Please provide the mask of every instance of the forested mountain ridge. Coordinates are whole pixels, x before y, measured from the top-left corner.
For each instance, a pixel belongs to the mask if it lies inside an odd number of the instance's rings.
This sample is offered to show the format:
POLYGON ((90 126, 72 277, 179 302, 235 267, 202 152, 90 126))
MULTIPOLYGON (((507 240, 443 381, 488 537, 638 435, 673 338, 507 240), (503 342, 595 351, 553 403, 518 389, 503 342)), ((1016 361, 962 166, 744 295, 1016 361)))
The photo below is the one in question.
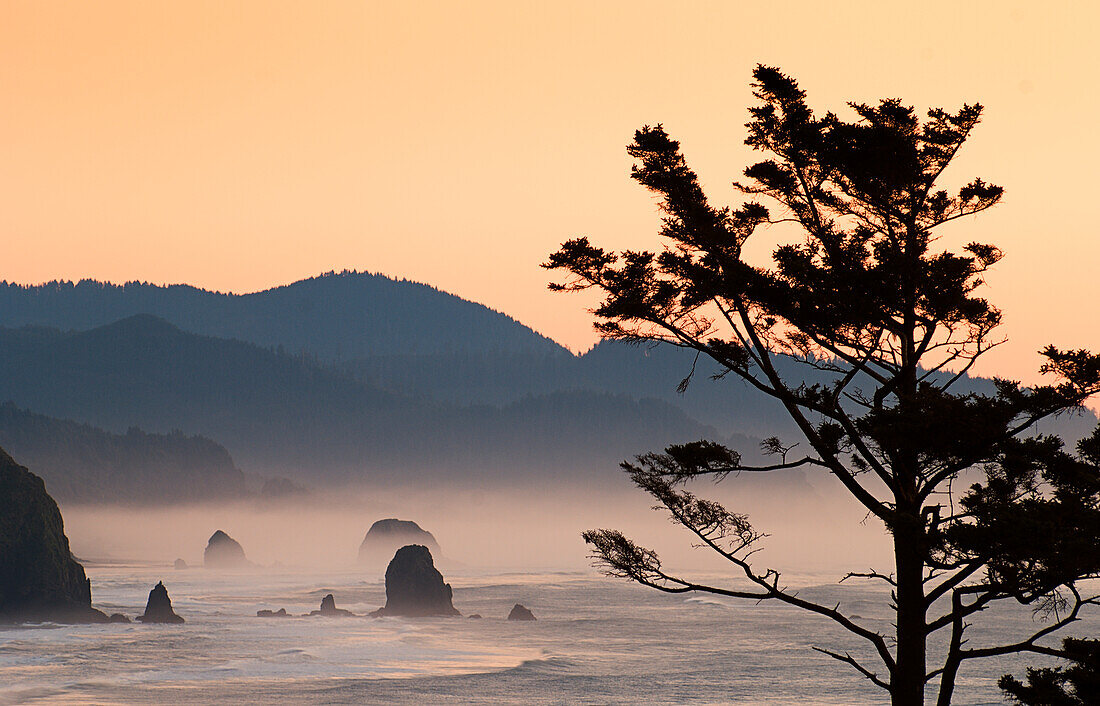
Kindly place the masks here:
POLYGON ((133 427, 123 434, 114 434, 87 424, 53 418, 23 410, 10 403, 2 403, 0 407, 0 445, 19 458, 43 478, 52 496, 62 502, 71 501, 122 504, 172 504, 214 499, 236 499, 246 496, 246 480, 225 448, 210 439, 181 433, 150 434, 133 427))
POLYGON ((244 342, 191 334, 150 315, 139 315, 88 331, 65 332, 37 327, 0 330, 0 399, 48 416, 78 420, 120 433, 133 426, 164 434, 176 429, 209 437, 223 444, 246 472, 285 476, 312 483, 347 479, 404 480, 483 478, 528 480, 548 471, 561 478, 592 477, 593 470, 616 482, 618 461, 650 446, 716 436, 716 430, 693 420, 670 403, 578 389, 524 397, 503 405, 454 405, 408 397, 372 386, 308 356, 296 356, 244 342))
MULTIPOLYGON (((163 435, 178 429, 217 440, 246 472, 287 476, 311 485, 339 479, 407 480, 492 478, 497 482, 553 476, 618 481, 618 461, 672 443, 704 438, 722 440, 741 435, 732 446, 752 458, 762 437, 793 435, 789 420, 779 405, 732 379, 711 379, 718 369, 706 359, 670 346, 636 346, 606 340, 579 357, 502 315, 427 287, 371 275, 347 273, 310 279, 256 295, 219 295, 190 287, 118 286, 89 282, 33 287, 0 284, 0 320, 33 319, 37 325, 0 329, 0 399, 43 414, 88 423, 120 435, 133 426, 163 435), (462 318, 407 320, 399 292, 468 312, 476 325, 462 318), (89 329, 84 324, 109 317, 113 311, 139 306, 175 312, 195 329, 221 331, 221 335, 197 334, 150 314, 138 314, 89 329), (682 394, 676 384, 693 372, 691 383, 682 394), (319 322, 311 322, 310 307, 322 312, 319 322), (388 295, 368 295, 372 287, 388 295)), ((1088 434, 1097 423, 1093 414, 1047 421, 1039 431, 1059 433, 1071 441, 1088 434)), ((777 358, 782 371, 793 379, 808 370, 791 359, 777 358)), ((976 390, 988 389, 991 381, 969 377, 962 382, 976 390)))
MULTIPOLYGON (((567 357, 489 352, 375 356, 349 361, 340 366, 366 383, 404 395, 456 404, 505 402, 561 390, 588 390, 611 394, 647 397, 662 400, 683 410, 687 415, 717 429, 720 436, 743 434, 759 437, 797 433, 780 403, 756 393, 744 381, 731 377, 714 379, 722 370, 710 360, 669 345, 635 345, 606 339, 581 356, 567 357), (691 381, 682 392, 678 388, 679 382, 690 375, 691 381)), ((1084 409, 1079 415, 1065 415, 1042 422, 1037 432, 1062 434, 1070 442, 1090 434, 1097 423, 1096 415, 1084 409)), ((775 363, 783 378, 809 384, 830 382, 829 376, 785 356, 776 356, 775 363)), ((993 394, 994 384, 987 378, 963 376, 954 388, 984 394, 993 394)))
POLYGON ((87 330, 138 314, 151 314, 189 332, 243 340, 267 347, 281 346, 293 353, 307 352, 325 361, 346 360, 371 355, 481 351, 517 352, 568 355, 562 346, 506 315, 424 284, 368 273, 348 271, 326 274, 255 293, 239 295, 213 292, 186 285, 165 286, 135 282, 119 285, 92 280, 56 281, 34 286, 0 282, 0 327, 44 326, 64 330, 87 330))
POLYGON ((530 396, 570 390, 587 390, 601 393, 658 399, 681 409, 691 417, 716 428, 721 435, 741 433, 764 437, 776 434, 791 426, 780 405, 752 394, 741 381, 711 379, 718 370, 713 364, 671 346, 645 347, 605 340, 583 355, 566 357, 534 354, 479 352, 371 356, 341 363, 339 367, 367 383, 400 394, 452 404, 504 404, 530 396), (692 380, 684 392, 677 391, 678 383, 695 370, 692 380))

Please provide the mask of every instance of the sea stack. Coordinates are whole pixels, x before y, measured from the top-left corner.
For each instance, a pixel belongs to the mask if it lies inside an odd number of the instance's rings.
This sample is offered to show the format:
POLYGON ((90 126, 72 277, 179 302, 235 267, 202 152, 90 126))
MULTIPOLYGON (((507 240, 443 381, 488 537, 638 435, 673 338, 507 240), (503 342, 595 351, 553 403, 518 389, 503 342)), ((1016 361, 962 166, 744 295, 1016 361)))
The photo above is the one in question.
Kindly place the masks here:
POLYGON ((431 551, 439 553, 439 546, 432 534, 422 528, 414 521, 390 518, 376 521, 368 530, 359 548, 358 559, 361 564, 381 562, 391 558, 399 548, 409 545, 417 544, 425 546, 431 551))
POLYGON ((245 555, 244 551, 239 543, 219 528, 210 538, 204 552, 204 568, 242 568, 251 566, 245 555))
POLYGON ((329 593, 322 600, 319 610, 311 611, 310 616, 345 617, 352 617, 355 615, 350 611, 336 608, 333 594, 329 593))
POLYGON ((18 464, 4 450, 0 448, 0 622, 48 621, 66 623, 107 622, 107 615, 91 607, 90 583, 83 568, 72 556, 58 506, 46 491, 43 480, 18 464))
POLYGON ((535 621, 536 619, 532 612, 522 605, 517 603, 513 607, 507 618, 510 621, 535 621))
POLYGON ((184 619, 174 613, 168 593, 162 582, 158 582, 150 592, 145 613, 136 620, 146 623, 183 623, 184 619))
POLYGON ((422 545, 408 545, 399 549, 389 564, 385 577, 387 602, 385 606, 373 612, 371 616, 397 616, 414 617, 437 616, 453 616, 461 614, 452 606, 452 590, 449 584, 444 583, 441 573, 436 569, 429 549, 422 545))

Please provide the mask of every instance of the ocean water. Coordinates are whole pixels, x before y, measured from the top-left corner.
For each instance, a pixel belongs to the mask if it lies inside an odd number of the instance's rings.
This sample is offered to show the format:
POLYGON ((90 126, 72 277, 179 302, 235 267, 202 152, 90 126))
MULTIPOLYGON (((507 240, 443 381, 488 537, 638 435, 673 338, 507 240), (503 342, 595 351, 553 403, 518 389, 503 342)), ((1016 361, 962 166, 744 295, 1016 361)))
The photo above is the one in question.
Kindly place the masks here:
MULTIPOLYGON (((479 572, 469 569, 448 572, 457 609, 483 618, 380 619, 301 617, 265 620, 254 616, 263 607, 303 614, 317 607, 323 595, 332 591, 338 606, 363 614, 385 603, 383 582, 355 571, 322 574, 275 569, 228 573, 142 564, 88 565, 95 605, 107 612, 141 613, 151 585, 162 579, 186 625, 44 625, 0 629, 0 703, 130 704, 135 703, 629 704, 642 703, 713 704, 885 704, 884 694, 846 666, 810 649, 813 644, 866 655, 864 646, 827 622, 788 607, 695 595, 668 595, 586 571, 527 573, 479 572), (516 601, 534 610, 537 622, 510 622, 504 619, 516 601)), ((887 631, 889 620, 884 592, 872 587, 837 587, 828 576, 800 577, 801 595, 842 604, 842 608, 887 631)), ((1002 704, 995 678, 1036 660, 1024 657, 968 664, 959 679, 956 704, 1002 704)), ((989 616, 986 627, 973 629, 972 644, 1029 629, 1035 620, 1027 611, 1011 610, 989 616)), ((1095 634, 1100 625, 1092 618, 1077 625, 1077 634, 1095 634)))

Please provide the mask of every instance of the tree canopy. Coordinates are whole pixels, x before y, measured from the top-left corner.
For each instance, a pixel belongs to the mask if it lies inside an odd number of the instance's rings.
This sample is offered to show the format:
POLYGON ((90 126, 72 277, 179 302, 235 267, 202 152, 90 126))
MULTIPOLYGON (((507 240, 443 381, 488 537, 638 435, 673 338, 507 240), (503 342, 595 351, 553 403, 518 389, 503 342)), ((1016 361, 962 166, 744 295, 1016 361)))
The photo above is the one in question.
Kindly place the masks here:
POLYGON ((1084 350, 1043 349, 1041 370, 1050 382, 1032 387, 1002 378, 991 395, 965 391, 958 384, 978 358, 999 343, 1000 310, 980 295, 984 275, 1003 255, 995 245, 972 241, 953 251, 942 245, 941 226, 989 210, 1001 200, 1003 188, 976 177, 952 188, 944 184, 946 170, 979 123, 983 108, 978 103, 920 114, 897 98, 850 104, 853 116, 814 115, 795 79, 762 64, 755 69, 746 144, 765 155, 734 184, 745 199, 736 208, 712 206, 676 142, 661 125, 640 128, 627 150, 636 161, 630 176, 660 198, 664 250, 609 252, 581 237, 566 241, 544 266, 565 273, 551 290, 597 289, 604 296, 593 314, 603 337, 684 347, 719 363, 723 371, 782 404, 810 449, 804 457, 787 459, 789 446, 778 439, 769 447, 778 457, 773 465, 749 466, 736 450, 702 440, 640 455, 622 466, 672 517, 736 567, 741 580, 729 586, 704 585, 666 572, 657 554, 612 529, 590 530, 583 535, 609 573, 669 592, 703 591, 743 598, 784 602, 831 619, 867 642, 874 660, 821 648, 890 693, 893 704, 921 704, 927 682, 938 681, 939 703, 949 704, 959 667, 967 660, 1025 651, 1059 654, 1040 640, 1078 617, 1081 608, 1097 601, 1081 592, 1080 581, 1100 574, 1100 431, 1068 450, 1060 438, 1034 433, 1036 421, 1075 409, 1100 388, 1100 358, 1084 350), (894 567, 848 575, 888 583, 896 616, 895 634, 885 634, 832 607, 809 602, 783 588, 778 570, 756 567, 752 555, 763 537, 745 516, 687 490, 689 480, 748 472, 777 472, 796 467, 814 468, 835 478, 893 537, 894 567), (1034 607, 1048 619, 1037 632, 1000 645, 974 646, 963 638, 971 619, 993 602, 1008 598, 1034 607), (755 264, 742 255, 746 242, 792 232, 800 234, 794 243, 776 239, 771 262, 755 264), (784 355, 831 381, 808 384, 776 363, 784 355), (929 666, 928 641, 943 630, 949 644, 937 665, 929 666), (966 489, 959 478, 982 477, 966 489))
POLYGON ((1051 668, 1028 668, 1026 674, 1026 685, 1010 675, 1003 676, 998 683, 1001 689, 1017 703, 1027 706, 1087 706, 1095 703, 1100 696, 1100 641, 1066 638, 1063 642, 1063 656, 1070 661, 1068 665, 1051 668))

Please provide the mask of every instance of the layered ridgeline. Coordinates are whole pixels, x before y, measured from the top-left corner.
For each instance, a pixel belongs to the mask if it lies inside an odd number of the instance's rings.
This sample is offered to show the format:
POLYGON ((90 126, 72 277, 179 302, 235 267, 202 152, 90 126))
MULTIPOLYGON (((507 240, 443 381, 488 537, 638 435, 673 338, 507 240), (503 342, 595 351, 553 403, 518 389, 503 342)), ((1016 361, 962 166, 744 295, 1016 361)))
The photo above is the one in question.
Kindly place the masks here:
MULTIPOLYGON (((605 340, 581 356, 559 356, 498 351, 459 352, 370 356, 342 362, 339 367, 365 382, 406 395, 453 404, 500 404, 571 389, 659 400, 683 410, 685 414, 718 430, 721 435, 740 433, 762 438, 794 429, 780 404, 756 395, 742 381, 711 379, 718 371, 714 364, 672 346, 646 347, 605 340), (679 382, 690 375, 692 379, 684 391, 678 390, 679 382)), ((805 371, 790 369, 791 373, 803 375, 805 371)))
POLYGON ((139 315, 92 330, 69 332, 37 327, 0 330, 0 399, 48 416, 77 420, 121 434, 134 425, 151 432, 166 433, 176 429, 218 440, 245 471, 284 475, 312 482, 358 478, 417 481, 437 477, 493 477, 502 482, 524 482, 539 474, 592 479, 594 469, 613 483, 618 480, 617 461, 652 445, 715 436, 715 430, 695 421, 668 403, 580 390, 524 398, 504 405, 456 406, 409 398, 368 384, 308 356, 292 355, 241 341, 191 334, 151 315, 139 315))
POLYGON ((241 295, 217 293, 185 285, 160 286, 143 283, 113 284, 89 280, 26 286, 0 281, 0 327, 35 325, 68 330, 89 330, 138 314, 151 314, 187 331, 218 337, 242 339, 266 347, 281 346, 292 353, 306 352, 324 361, 347 360, 376 355, 470 351, 495 351, 568 355, 561 346, 506 315, 424 284, 373 274, 348 271, 331 273, 256 293, 241 295))
MULTIPOLYGON (((341 367, 364 381, 394 392, 450 403, 501 403, 570 389, 648 398, 671 404, 701 423, 715 428, 724 439, 734 437, 732 447, 752 455, 758 439, 776 435, 799 438, 799 433, 780 403, 764 396, 736 377, 715 379, 722 370, 712 361, 671 345, 637 345, 604 340, 582 356, 561 357, 488 351, 374 356, 345 362, 341 367), (740 436, 757 437, 746 446, 740 436), (689 384, 681 391, 678 384, 689 377, 689 384)), ((1061 434, 1071 441, 1091 435, 1098 418, 1089 411, 1042 421, 1039 432, 1061 434)), ((836 379, 785 356, 776 356, 775 365, 784 379, 826 384, 836 379)), ((956 387, 961 390, 993 395, 993 380, 967 376, 956 387)))
MULTIPOLYGON (((319 369, 330 363, 374 390, 451 405, 508 405, 531 397, 575 390, 662 400, 724 437, 736 433, 757 437, 791 433, 789 418, 778 404, 755 394, 739 381, 709 379, 718 370, 706 360, 695 361, 694 354, 670 347, 650 348, 605 341, 579 357, 504 314, 425 285, 375 274, 347 272, 319 276, 254 294, 238 295, 215 293, 184 285, 162 286, 139 283, 116 285, 88 280, 28 286, 0 282, 0 327, 38 326, 85 332, 138 314, 151 314, 184 331, 243 341, 313 359, 319 369), (677 384, 694 370, 693 382, 684 393, 677 392, 677 384)), ((1056 419, 1057 430, 1074 439, 1091 432, 1095 416, 1056 419)), ((989 380, 973 379, 975 390, 990 389, 989 380)), ((807 370, 787 365, 790 375, 805 376, 807 370)))
MULTIPOLYGON (((671 443, 712 437, 758 459, 759 438, 790 434, 789 421, 779 406, 734 380, 712 380, 715 368, 674 347, 638 347, 607 341, 578 357, 507 316, 424 285, 367 274, 345 273, 314 278, 257 294, 223 295, 185 286, 111 285, 88 281, 28 287, 0 284, 0 323, 20 327, 0 329, 0 398, 39 413, 85 422, 122 435, 133 425, 154 433, 200 434, 222 443, 244 471, 287 476, 310 483, 353 478, 415 481, 442 477, 522 483, 536 477, 574 478, 618 484, 618 461, 671 443), (676 385, 694 372, 691 383, 682 394, 676 385)), ((1095 427, 1095 416, 1063 417, 1043 429, 1077 439, 1095 427)), ((790 376, 806 374, 806 368, 788 360, 779 363, 790 376)), ((795 472, 759 482, 800 483, 801 473, 795 472)), ((989 388, 989 381, 973 379, 973 389, 989 388)))
POLYGON ((212 499, 242 498, 247 495, 246 479, 224 447, 205 437, 186 435, 178 431, 166 434, 151 434, 134 427, 119 435, 87 424, 53 418, 21 409, 9 402, 0 404, 0 445, 33 468, 44 479, 55 500, 105 503, 142 504, 182 503, 212 499))
POLYGON ((785 413, 744 392, 743 385, 694 384, 683 396, 676 392, 676 383, 690 371, 692 360, 676 350, 648 350, 607 342, 577 358, 563 347, 504 314, 422 284, 367 273, 346 272, 315 277, 257 293, 242 295, 216 293, 185 285, 160 286, 143 283, 117 285, 89 280, 29 286, 0 282, 0 327, 38 326, 68 331, 89 331, 137 315, 150 314, 188 332, 243 341, 334 364, 370 386, 408 396, 459 405, 478 404, 499 405, 517 402, 527 396, 579 390, 664 400, 724 434, 738 432, 767 436, 776 425, 787 424, 785 413))

